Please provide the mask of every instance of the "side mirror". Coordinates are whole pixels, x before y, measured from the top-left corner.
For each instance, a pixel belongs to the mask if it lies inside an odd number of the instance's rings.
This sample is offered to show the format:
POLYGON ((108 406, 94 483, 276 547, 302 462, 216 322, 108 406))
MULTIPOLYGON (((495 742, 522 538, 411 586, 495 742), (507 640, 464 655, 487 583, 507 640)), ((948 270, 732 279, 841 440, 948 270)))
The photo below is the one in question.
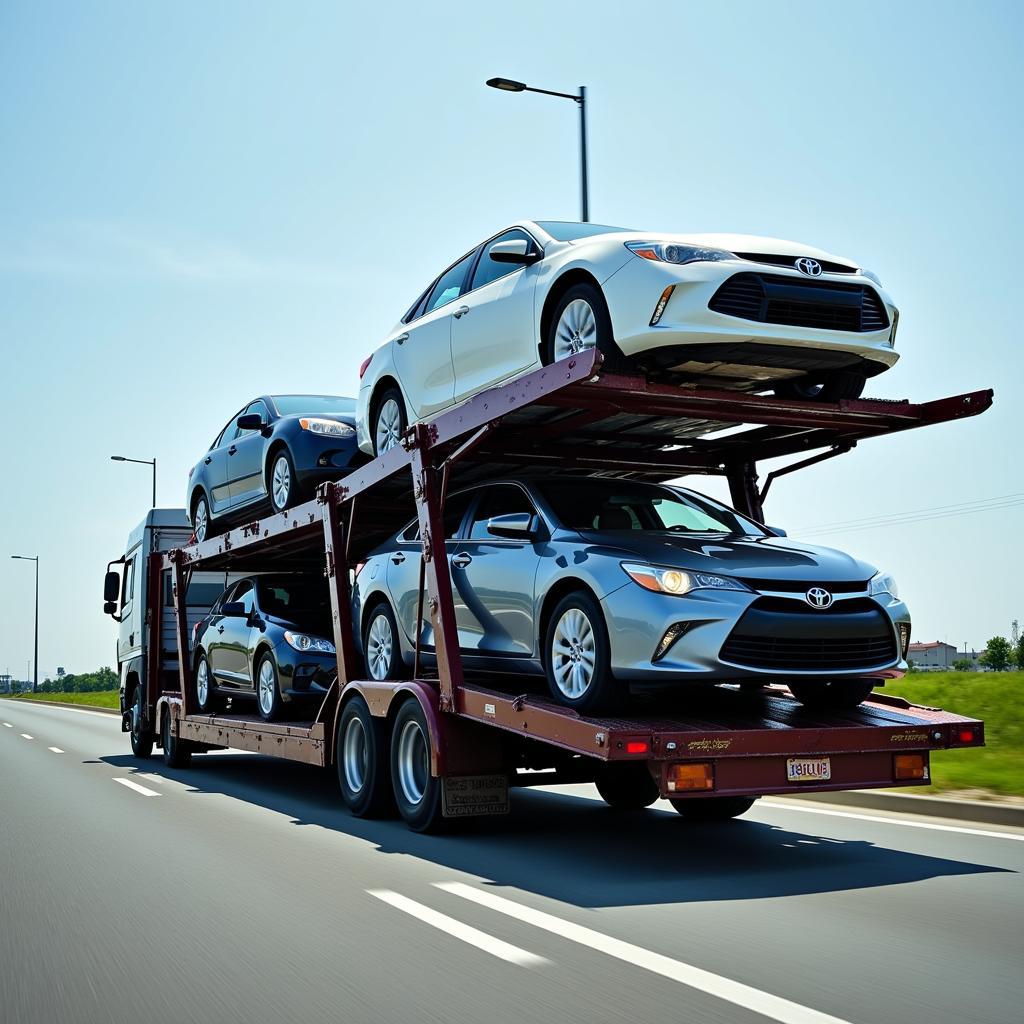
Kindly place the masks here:
POLYGON ((221 607, 220 614, 226 617, 246 617, 248 613, 243 602, 228 602, 221 607))
POLYGON ((770 526, 766 528, 776 536, 784 538, 788 536, 787 530, 779 527, 770 526))
POLYGON ((255 413, 239 415, 236 420, 237 427, 243 430, 250 431, 261 431, 264 425, 262 415, 255 413))
MULTIPOLYGON (((106 609, 106 604, 116 603, 120 595, 121 577, 119 573, 112 570, 108 570, 105 575, 104 579, 103 596, 105 607, 105 613, 112 614, 112 612, 106 609)), ((112 611, 117 611, 115 606, 112 611)))
POLYGON ((117 610, 117 602, 106 600, 103 605, 103 613, 112 616, 116 616, 117 610))
POLYGON ((538 261, 542 257, 537 253, 532 251, 528 242, 524 239, 515 239, 507 241, 498 242, 491 246, 488 252, 489 258, 496 262, 512 264, 527 265, 538 261))
POLYGON ((537 532, 535 517, 528 513, 522 512, 508 514, 492 517, 487 522, 487 532, 495 536, 516 539, 527 539, 533 537, 537 532))

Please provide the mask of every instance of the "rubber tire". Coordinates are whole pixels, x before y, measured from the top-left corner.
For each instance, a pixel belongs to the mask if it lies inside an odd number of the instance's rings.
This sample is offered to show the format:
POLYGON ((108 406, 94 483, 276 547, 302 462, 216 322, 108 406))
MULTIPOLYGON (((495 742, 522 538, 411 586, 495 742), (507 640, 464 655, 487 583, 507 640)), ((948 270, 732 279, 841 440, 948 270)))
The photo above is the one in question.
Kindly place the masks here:
POLYGON ((216 688, 208 660, 202 653, 196 663, 196 667, 193 677, 193 696, 197 710, 203 714, 214 714, 219 708, 219 703, 216 694, 216 688), (206 661, 208 674, 207 697, 205 704, 200 702, 198 692, 198 675, 200 663, 206 661))
POLYGON ((354 816, 361 818, 378 818, 394 811, 394 798, 391 785, 388 746, 388 734, 385 720, 372 716, 364 699, 360 696, 354 696, 345 705, 339 717, 335 748, 335 762, 339 786, 344 802, 354 816), (361 789, 356 791, 349 784, 346 776, 343 745, 347 727, 353 719, 358 719, 362 726, 368 747, 367 776, 361 789))
POLYGON ((255 668, 254 679, 254 693, 256 697, 257 708, 261 718, 265 721, 272 722, 280 720, 284 714, 283 702, 280 690, 280 675, 275 661, 272 654, 268 652, 260 657, 255 668), (264 712, 259 699, 259 679, 262 666, 265 661, 270 661, 274 671, 274 697, 271 709, 268 713, 264 712))
POLYGON ((201 492, 194 504, 192 512, 191 522, 193 526, 193 532, 195 529, 195 515, 199 502, 202 501, 206 507, 207 513, 207 526, 204 538, 197 538, 197 543, 210 539, 216 535, 216 531, 214 521, 210 509, 209 501, 205 492, 201 492))
POLYGON ((670 798, 670 802, 675 810, 689 821, 702 822, 726 821, 741 815, 751 808, 758 798, 754 797, 709 797, 707 798, 670 798))
POLYGON ((629 368, 630 362, 623 354, 614 340, 613 328, 605 300, 599 288, 589 283, 582 282, 571 287, 560 297, 553 310, 543 347, 544 365, 554 362, 555 334, 562 312, 573 300, 582 299, 589 304, 594 313, 597 326, 597 337, 596 346, 604 358, 603 369, 612 372, 622 372, 629 368))
POLYGON ((781 382, 773 390, 778 397, 807 401, 836 402, 842 400, 860 398, 866 385, 866 376, 862 373, 847 370, 830 373, 819 382, 805 377, 781 382))
POLYGON ((613 677, 610 665, 610 646, 604 616, 595 598, 587 591, 579 590, 566 595, 554 608, 548 620, 544 638, 543 659, 549 690, 556 703, 571 708, 581 714, 606 714, 616 711, 624 704, 627 693, 626 687, 613 677), (577 608, 585 613, 591 624, 595 638, 595 673, 588 690, 580 697, 572 700, 561 693, 554 679, 551 654, 552 641, 556 626, 564 613, 571 608, 577 608))
POLYGON ((443 817, 441 792, 443 783, 441 779, 428 774, 422 799, 416 804, 410 804, 403 792, 398 768, 399 748, 398 739, 407 722, 415 721, 421 730, 426 742, 430 744, 430 733, 424 713, 417 698, 409 698, 400 706, 393 721, 389 753, 390 773, 395 804, 406 825, 413 831, 423 833, 436 833, 446 830, 447 820, 443 817))
POLYGON ((189 743, 173 736, 170 729, 171 715, 169 709, 164 712, 161 728, 161 735, 163 751, 163 760, 165 765, 170 768, 187 768, 190 764, 193 751, 189 743))
POLYGON ((793 681, 786 684, 795 699, 804 706, 811 709, 836 710, 854 709, 869 697, 874 687, 874 681, 856 679, 854 680, 828 680, 815 682, 803 681, 793 681))
POLYGON ((389 622, 391 628, 393 640, 391 662, 384 680, 373 680, 378 681, 408 679, 411 675, 411 670, 406 664, 402 656, 398 628, 394 613, 389 603, 385 598, 374 603, 364 620, 363 637, 364 666, 366 670, 367 679, 373 679, 369 669, 367 656, 369 631, 371 626, 379 611, 383 611, 389 622))
POLYGON ((282 513, 297 503, 298 487, 294 463, 287 449, 278 448, 273 454, 266 471, 268 496, 272 513, 277 514, 282 513), (273 470, 276 463, 282 454, 287 461, 291 483, 288 496, 285 505, 279 509, 274 499, 272 490, 273 470))
POLYGON ((400 412, 400 434, 404 433, 408 426, 408 417, 404 399, 401 392, 397 387, 391 386, 382 391, 377 397, 374 404, 373 414, 371 420, 371 438, 375 457, 381 454, 377 450, 376 443, 378 417, 381 408, 390 397, 397 401, 400 412))
POLYGON ((602 798, 609 807, 619 811, 632 811, 647 808, 657 801, 660 795, 659 785, 651 775, 645 762, 626 762, 624 763, 608 763, 601 766, 595 784, 602 798))
MULTIPOLYGON (((133 753, 137 758, 145 760, 151 757, 154 745, 154 738, 151 732, 146 734, 130 732, 130 742, 133 753)), ((132 707, 137 709, 137 720, 141 722, 142 718, 142 704, 143 684, 139 681, 134 690, 132 700, 132 707)))

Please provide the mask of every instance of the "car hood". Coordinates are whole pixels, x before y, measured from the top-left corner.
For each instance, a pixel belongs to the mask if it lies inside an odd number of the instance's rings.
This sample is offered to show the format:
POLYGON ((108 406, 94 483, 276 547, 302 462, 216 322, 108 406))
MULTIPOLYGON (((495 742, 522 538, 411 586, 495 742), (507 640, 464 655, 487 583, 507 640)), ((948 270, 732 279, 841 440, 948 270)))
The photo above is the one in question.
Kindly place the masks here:
POLYGON ((617 532, 586 531, 580 534, 590 543, 614 550, 615 556, 654 564, 745 579, 820 582, 865 582, 878 571, 871 565, 835 549, 777 537, 746 537, 726 538, 704 535, 699 537, 652 533, 628 538, 617 532))

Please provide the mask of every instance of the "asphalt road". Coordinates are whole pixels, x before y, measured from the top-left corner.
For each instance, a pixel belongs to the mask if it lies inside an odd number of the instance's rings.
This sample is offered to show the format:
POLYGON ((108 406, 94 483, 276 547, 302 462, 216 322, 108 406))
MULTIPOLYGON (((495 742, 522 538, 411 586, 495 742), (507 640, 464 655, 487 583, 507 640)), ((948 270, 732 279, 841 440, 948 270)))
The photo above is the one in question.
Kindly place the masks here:
POLYGON ((332 777, 314 769, 233 752, 197 756, 189 770, 169 771, 158 758, 137 762, 113 715, 0 702, 0 1020, 14 1022, 237 1022, 337 1020, 347 1024, 655 1021, 700 1024, 761 1022, 926 1024, 1019 1021, 1024 997, 1024 831, 766 801, 727 825, 688 825, 666 805, 626 817, 607 810, 589 787, 515 792, 512 815, 445 837, 415 836, 397 821, 362 822, 341 809, 332 777))

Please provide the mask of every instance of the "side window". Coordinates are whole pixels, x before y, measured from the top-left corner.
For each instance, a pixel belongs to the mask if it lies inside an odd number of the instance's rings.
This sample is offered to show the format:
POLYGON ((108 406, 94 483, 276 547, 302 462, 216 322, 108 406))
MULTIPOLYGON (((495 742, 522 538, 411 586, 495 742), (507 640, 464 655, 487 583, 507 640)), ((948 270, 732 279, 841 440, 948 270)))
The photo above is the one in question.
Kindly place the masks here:
POLYGON ((503 263, 492 260, 489 255, 491 247, 497 243, 518 240, 527 241, 528 249, 535 249, 536 245, 530 236, 524 231, 520 229, 513 229, 495 238, 485 246, 479 262, 474 273, 471 285, 472 289, 476 289, 510 274, 522 268, 522 264, 503 263))
POLYGON ((471 491, 461 493, 445 499, 444 526, 446 539, 452 539, 458 531, 467 508, 476 492, 471 491))
POLYGON ((229 599, 233 602, 241 602, 247 615, 253 611, 255 598, 255 592, 251 580, 243 580, 238 585, 229 599))
POLYGON ((121 605, 122 609, 131 603, 134 593, 135 571, 136 559, 134 555, 125 565, 122 582, 121 605))
POLYGON ((480 501, 474 514, 469 535, 469 539, 482 540, 495 538, 488 532, 487 525, 489 519, 495 516, 516 513, 535 514, 534 507, 525 493, 518 487, 507 485, 488 489, 480 501))
POLYGON ((429 312, 455 300, 461 293, 470 266, 475 255, 475 249, 442 275, 433 288, 428 299, 426 311, 429 312))
POLYGON ((210 447, 210 451, 217 449, 226 442, 226 438, 233 432, 235 424, 235 418, 242 413, 238 413, 225 426, 210 447))
POLYGON ((426 291, 418 298, 402 320, 403 323, 408 323, 422 316, 426 309, 427 300, 432 289, 429 286, 426 291))
MULTIPOLYGON (((269 422, 269 412, 264 402, 258 400, 251 403, 235 417, 237 421, 238 416, 246 414, 259 414, 264 422, 269 422)), ((236 428, 234 439, 237 440, 252 435, 255 431, 236 428)))
POLYGON ((401 535, 400 539, 404 542, 414 542, 419 540, 420 535, 418 519, 412 523, 401 535))

